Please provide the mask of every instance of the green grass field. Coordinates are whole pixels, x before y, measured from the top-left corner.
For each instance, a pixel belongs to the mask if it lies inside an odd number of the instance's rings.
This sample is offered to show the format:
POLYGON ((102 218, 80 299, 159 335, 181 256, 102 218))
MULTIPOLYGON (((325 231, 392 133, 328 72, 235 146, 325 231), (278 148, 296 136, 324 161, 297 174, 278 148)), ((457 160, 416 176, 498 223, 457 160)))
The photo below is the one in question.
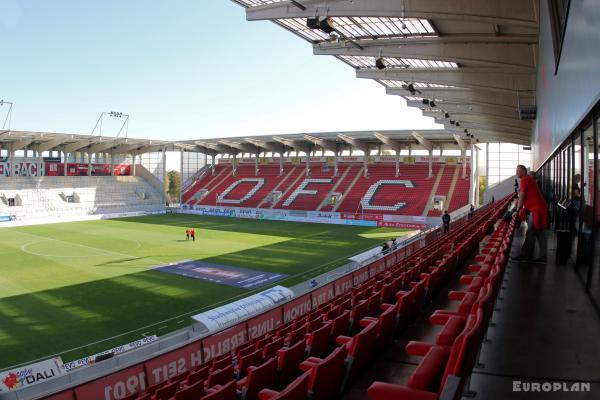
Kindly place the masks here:
POLYGON ((251 291, 155 271, 149 268, 160 264, 190 259, 287 274, 288 278, 277 283, 290 286, 348 262, 348 257, 378 245, 385 239, 406 234, 409 230, 250 220, 170 214, 171 215, 45 225, 0 229, 0 369, 58 353, 66 362, 152 334, 161 335, 191 324, 189 316, 242 297, 250 295, 251 291), (185 227, 195 227, 198 237, 196 242, 185 241, 185 227))

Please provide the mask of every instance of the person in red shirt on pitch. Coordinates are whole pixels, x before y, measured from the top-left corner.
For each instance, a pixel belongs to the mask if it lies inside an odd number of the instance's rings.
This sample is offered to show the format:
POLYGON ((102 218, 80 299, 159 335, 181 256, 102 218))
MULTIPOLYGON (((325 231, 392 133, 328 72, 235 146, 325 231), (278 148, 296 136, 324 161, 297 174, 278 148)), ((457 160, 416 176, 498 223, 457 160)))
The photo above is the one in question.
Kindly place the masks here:
POLYGON ((190 229, 186 229, 186 240, 189 240, 190 236, 190 229))
POLYGON ((527 173, 526 167, 522 165, 517 165, 516 174, 520 180, 519 185, 519 191, 516 210, 520 219, 524 220, 526 217, 528 226, 526 234, 525 240, 522 246, 520 255, 515 259, 518 261, 532 261, 545 263, 547 255, 547 243, 546 230, 549 226, 549 213, 547 204, 543 197, 538 185, 534 178, 527 173), (533 259, 533 255, 536 241, 538 242, 540 250, 540 254, 539 258, 533 259))
POLYGON ((190 236, 191 234, 192 241, 195 241, 195 230, 193 227, 190 231, 190 236))

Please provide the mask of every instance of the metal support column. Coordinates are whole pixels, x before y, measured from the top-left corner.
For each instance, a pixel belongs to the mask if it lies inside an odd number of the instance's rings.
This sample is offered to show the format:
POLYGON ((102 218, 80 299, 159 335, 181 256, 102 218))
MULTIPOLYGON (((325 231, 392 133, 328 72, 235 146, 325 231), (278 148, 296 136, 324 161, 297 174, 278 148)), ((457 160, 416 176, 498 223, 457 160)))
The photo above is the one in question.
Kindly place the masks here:
POLYGON ((339 151, 336 151, 334 155, 334 177, 337 177, 339 173, 338 164, 339 151))
POLYGON ((42 152, 38 151, 36 151, 37 155, 37 159, 38 167, 37 176, 43 176, 45 175, 44 164, 42 154, 42 152))
POLYGON ((87 155, 88 153, 88 169, 87 174, 88 176, 92 176, 92 154, 88 149, 87 155))
POLYGON ((400 174, 400 149, 396 149, 395 159, 396 169, 395 175, 397 178, 400 174))
POLYGON ((162 198, 163 200, 163 205, 166 205, 166 184, 167 180, 166 175, 166 148, 162 148, 162 168, 163 188, 162 192, 163 196, 162 198))
POLYGON ((466 149, 462 149, 461 151, 461 155, 463 159, 462 172, 462 179, 466 179, 466 168, 467 164, 466 149))
POLYGON ((280 158, 279 162, 280 166, 279 171, 279 176, 282 176, 284 173, 284 152, 283 150, 280 154, 280 158))
POLYGON ((306 151, 306 170, 305 172, 307 177, 311 176, 310 175, 310 157, 311 155, 309 150, 307 153, 306 151))
POLYGON ((113 176, 115 175, 115 171, 114 154, 114 149, 111 149, 110 153, 111 165, 111 176, 113 176))
POLYGON ((428 173, 428 179, 432 178, 433 174, 432 169, 433 149, 432 149, 430 150, 429 151, 429 163, 428 161, 429 166, 428 173))
POLYGON ((63 156, 63 175, 64 177, 68 176, 68 153, 64 151, 62 152, 63 156))
POLYGON ((486 191, 489 186, 490 182, 489 175, 489 143, 486 142, 486 160, 485 158, 486 166, 486 191))
POLYGON ((256 153, 255 156, 255 176, 258 176, 259 174, 259 153, 256 153))
POLYGON ((14 176, 14 168, 15 158, 15 154, 14 150, 10 149, 9 152, 9 176, 14 176))
MULTIPOLYGON (((184 149, 180 149, 180 183, 179 204, 179 208, 182 208, 183 187, 184 179, 183 181, 184 173, 183 175, 184 169, 184 149)), ((196 165, 197 167, 197 162, 196 165)))

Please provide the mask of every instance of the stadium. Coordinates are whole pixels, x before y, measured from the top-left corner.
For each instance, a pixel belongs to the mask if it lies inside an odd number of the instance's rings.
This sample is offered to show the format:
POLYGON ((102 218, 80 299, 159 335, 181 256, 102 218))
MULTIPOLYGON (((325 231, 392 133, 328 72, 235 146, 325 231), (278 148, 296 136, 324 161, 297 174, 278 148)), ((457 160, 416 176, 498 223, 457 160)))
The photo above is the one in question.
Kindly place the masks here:
MULTIPOLYGON (((90 134, 12 128, 20 102, 0 99, 0 399, 105 400, 188 400, 463 399, 596 399, 600 397, 600 192, 600 88, 599 67, 600 3, 593 1, 456 0, 451 2, 402 0, 231 0, 227 6, 246 17, 227 23, 251 28, 261 21, 348 72, 435 122, 436 127, 381 129, 368 111, 382 100, 376 96, 351 105, 331 90, 259 60, 232 57, 237 67, 258 62, 265 75, 273 75, 273 87, 246 94, 243 87, 199 94, 210 99, 242 96, 250 109, 257 97, 288 91, 299 98, 290 108, 288 133, 246 133, 243 128, 250 120, 269 121, 277 116, 241 113, 236 135, 187 134, 180 139, 174 132, 129 137, 130 114, 103 110, 90 134), (304 130, 293 125, 302 119, 317 119, 320 112, 332 120, 357 118, 373 125, 372 129, 304 130), (298 89, 275 82, 281 76, 311 91, 315 115, 304 115, 298 89)), ((185 45, 166 43, 173 65, 185 45)), ((153 107, 173 101, 166 96, 135 107, 153 107)), ((273 44, 263 42, 246 46, 249 55, 273 44)), ((92 98, 91 88, 64 86, 73 91, 92 98)), ((0 18, 1 32, 11 32, 13 22, 0 18)), ((202 39, 204 45, 226 33, 214 31, 202 39)), ((162 23, 140 18, 131 24, 162 23)), ((279 48, 282 58, 297 55, 279 48)), ((215 12, 211 24, 224 24, 215 12)), ((236 74, 251 80, 240 67, 236 74)), ((5 15, 17 12, 0 6, 5 15)))

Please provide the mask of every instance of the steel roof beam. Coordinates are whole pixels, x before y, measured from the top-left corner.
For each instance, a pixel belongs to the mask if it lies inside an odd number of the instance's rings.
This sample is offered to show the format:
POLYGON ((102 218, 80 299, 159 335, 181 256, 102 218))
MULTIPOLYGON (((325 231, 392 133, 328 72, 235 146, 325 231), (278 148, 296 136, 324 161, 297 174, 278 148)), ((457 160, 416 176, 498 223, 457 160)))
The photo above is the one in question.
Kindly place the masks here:
POLYGON ((32 143, 33 143, 33 140, 29 139, 22 139, 24 140, 19 140, 11 142, 8 146, 8 147, 11 151, 15 151, 23 149, 32 143))
MULTIPOLYGON (((518 118, 518 111, 514 108, 503 106, 484 106, 472 104, 467 104, 447 102, 441 102, 436 104, 437 109, 444 110, 450 114, 455 113, 463 113, 487 115, 492 115, 511 118, 518 118)), ((407 100, 407 106, 423 109, 429 109, 429 106, 419 101, 413 101, 407 100)))
POLYGON ((334 142, 335 141, 321 139, 314 136, 308 135, 304 135, 304 138, 309 141, 316 145, 317 145, 326 150, 331 151, 336 154, 340 149, 340 147, 338 143, 334 142))
POLYGON ((454 20, 463 22, 486 23, 500 25, 512 25, 534 29, 538 28, 536 0, 489 0, 483 1, 461 0, 446 1, 432 0, 405 0, 401 3, 397 0, 322 0, 318 1, 302 1, 303 10, 286 1, 246 9, 246 17, 248 21, 288 18, 305 18, 318 16, 341 17, 395 17, 454 20))
MULTIPOLYGON (((494 106, 497 105, 513 107, 517 110, 518 104, 516 93, 504 93, 482 90, 476 90, 461 88, 437 88, 435 87, 415 88, 421 92, 412 94, 403 88, 391 88, 387 87, 385 92, 390 95, 410 96, 454 102, 494 106)), ((528 98, 532 97, 531 93, 528 98)))
POLYGON ((387 68, 383 70, 369 69, 357 69, 356 74, 357 78, 371 79, 404 81, 409 83, 416 82, 420 82, 476 89, 480 89, 503 92, 513 93, 518 90, 536 90, 536 78, 534 72, 512 71, 508 71, 502 68, 461 68, 457 69, 445 68, 434 69, 422 68, 413 68, 399 69, 387 68))
POLYGON ((64 138, 60 138, 62 139, 55 139, 39 143, 32 147, 37 151, 42 152, 48 151, 64 143, 68 139, 64 138))
POLYGON ((427 139, 422 135, 414 131, 413 130, 412 134, 415 139, 426 149, 430 152, 433 150, 433 143, 427 139))
POLYGON ((388 57, 451 61, 461 64, 484 67, 499 67, 523 71, 536 72, 537 36, 531 35, 498 36, 480 35, 461 35, 454 37, 446 36, 384 41, 370 40, 363 40, 357 41, 362 49, 344 41, 334 42, 325 42, 313 44, 313 53, 317 55, 388 57))

